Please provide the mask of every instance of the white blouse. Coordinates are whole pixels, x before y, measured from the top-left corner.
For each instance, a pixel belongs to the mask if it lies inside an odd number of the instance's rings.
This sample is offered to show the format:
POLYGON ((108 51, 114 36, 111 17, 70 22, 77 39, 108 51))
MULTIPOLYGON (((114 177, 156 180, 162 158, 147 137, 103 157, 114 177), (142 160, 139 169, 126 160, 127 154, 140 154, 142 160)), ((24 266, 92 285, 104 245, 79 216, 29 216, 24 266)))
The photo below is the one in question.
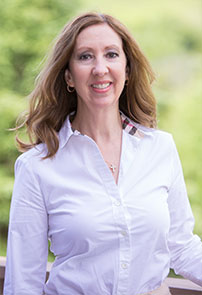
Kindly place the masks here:
POLYGON ((153 129, 146 128, 134 123, 122 114, 123 125, 122 149, 119 178, 117 185, 95 142, 87 136, 72 130, 68 117, 59 133, 60 147, 55 157, 42 160, 42 156, 46 155, 45 145, 41 144, 20 156, 16 161, 15 172, 15 181, 11 205, 5 280, 4 295, 58 295, 134 295, 152 290, 159 287, 168 274, 171 266, 176 272, 202 286, 202 244, 198 236, 193 235, 194 220, 187 195, 180 162, 172 136, 168 133, 153 129), (51 250, 56 257, 47 282, 45 284, 45 278, 48 249, 48 238, 51 242, 51 250))

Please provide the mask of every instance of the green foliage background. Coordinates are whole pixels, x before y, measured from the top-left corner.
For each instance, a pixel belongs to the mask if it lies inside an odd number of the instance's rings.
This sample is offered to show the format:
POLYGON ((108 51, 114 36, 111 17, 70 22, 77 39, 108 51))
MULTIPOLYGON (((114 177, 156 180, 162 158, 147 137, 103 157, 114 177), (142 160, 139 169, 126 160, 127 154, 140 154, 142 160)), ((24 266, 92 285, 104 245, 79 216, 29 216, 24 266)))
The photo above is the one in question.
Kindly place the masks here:
POLYGON ((202 106, 202 0, 172 0, 168 1, 156 0, 121 0, 112 1, 104 0, 100 1, 86 0, 67 1, 63 0, 1 0, 0 7, 0 132, 0 255, 5 255, 6 247, 5 243, 9 214, 9 206, 12 192, 13 180, 13 166, 18 153, 15 146, 14 133, 7 130, 14 127, 17 115, 27 107, 26 97, 33 87, 35 77, 39 71, 41 61, 50 47, 51 42, 70 18, 74 15, 89 10, 94 10, 111 14, 118 18, 127 25, 152 65, 157 77, 154 87, 154 91, 158 104, 159 128, 172 133, 176 142, 182 163, 189 196, 194 215, 196 220, 195 232, 202 238, 202 106))

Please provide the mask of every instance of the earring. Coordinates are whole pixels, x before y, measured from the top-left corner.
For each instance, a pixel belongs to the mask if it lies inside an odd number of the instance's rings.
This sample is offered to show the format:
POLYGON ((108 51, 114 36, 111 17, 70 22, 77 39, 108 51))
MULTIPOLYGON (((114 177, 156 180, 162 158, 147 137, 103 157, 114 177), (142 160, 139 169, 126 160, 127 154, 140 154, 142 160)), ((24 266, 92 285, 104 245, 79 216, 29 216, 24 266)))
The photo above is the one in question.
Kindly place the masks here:
POLYGON ((128 79, 126 80, 125 81, 125 86, 128 86, 128 81, 129 83, 128 79))
POLYGON ((70 87, 67 83, 67 90, 69 93, 73 93, 75 90, 75 88, 74 87, 70 87))

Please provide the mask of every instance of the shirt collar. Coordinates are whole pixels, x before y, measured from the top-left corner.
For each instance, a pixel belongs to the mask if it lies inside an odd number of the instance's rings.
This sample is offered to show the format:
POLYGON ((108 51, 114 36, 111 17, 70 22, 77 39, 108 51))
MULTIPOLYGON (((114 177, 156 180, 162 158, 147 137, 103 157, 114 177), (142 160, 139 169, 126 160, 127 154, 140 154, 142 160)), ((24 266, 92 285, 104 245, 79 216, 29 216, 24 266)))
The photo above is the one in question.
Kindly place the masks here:
MULTIPOLYGON (((137 123, 136 123, 129 118, 122 112, 120 111, 121 118, 122 122, 122 127, 125 132, 136 138, 140 140, 146 136, 150 136, 152 133, 150 132, 154 130, 155 129, 145 127, 137 123)), ((59 148, 63 148, 73 133, 80 133, 76 130, 74 131, 71 126, 70 117, 73 114, 69 114, 71 115, 68 115, 59 132, 59 141, 60 143, 59 148)))
POLYGON ((122 112, 120 111, 121 118, 122 122, 122 126, 123 130, 124 130, 129 134, 138 138, 142 138, 144 137, 144 133, 140 130, 139 126, 141 125, 137 124, 129 118, 122 112))

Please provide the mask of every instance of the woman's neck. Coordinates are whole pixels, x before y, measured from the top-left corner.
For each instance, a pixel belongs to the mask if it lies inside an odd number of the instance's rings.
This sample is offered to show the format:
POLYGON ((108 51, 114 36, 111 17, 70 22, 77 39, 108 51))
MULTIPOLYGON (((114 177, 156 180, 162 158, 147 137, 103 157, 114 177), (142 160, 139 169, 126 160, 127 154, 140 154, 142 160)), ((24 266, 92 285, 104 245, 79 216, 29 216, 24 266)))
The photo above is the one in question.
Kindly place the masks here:
POLYGON ((94 111, 86 110, 88 111, 78 109, 76 115, 72 123, 73 128, 90 137, 97 143, 105 141, 108 142, 115 140, 117 140, 117 137, 121 137, 122 130, 122 126, 120 114, 118 108, 116 109, 102 109, 98 111, 92 110, 94 111))
POLYGON ((120 115, 118 107, 116 108, 108 108, 97 110, 93 109, 93 111, 85 111, 85 107, 81 112, 78 107, 76 115, 72 123, 73 128, 90 137, 96 142, 102 155, 104 160, 112 173, 116 183, 118 183, 118 179, 120 162, 122 142, 122 124, 120 115))

